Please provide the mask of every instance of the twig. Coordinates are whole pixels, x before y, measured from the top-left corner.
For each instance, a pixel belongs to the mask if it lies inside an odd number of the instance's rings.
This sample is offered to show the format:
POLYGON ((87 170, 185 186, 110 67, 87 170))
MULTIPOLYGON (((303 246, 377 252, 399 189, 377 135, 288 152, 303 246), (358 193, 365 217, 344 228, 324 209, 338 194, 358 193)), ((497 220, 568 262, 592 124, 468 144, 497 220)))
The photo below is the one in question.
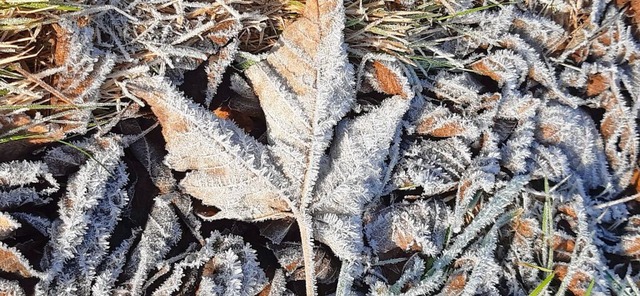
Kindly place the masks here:
POLYGON ((640 193, 638 193, 633 195, 622 198, 615 200, 603 203, 593 207, 596 209, 602 209, 613 206, 618 204, 625 203, 627 202, 635 199, 640 198, 640 193))

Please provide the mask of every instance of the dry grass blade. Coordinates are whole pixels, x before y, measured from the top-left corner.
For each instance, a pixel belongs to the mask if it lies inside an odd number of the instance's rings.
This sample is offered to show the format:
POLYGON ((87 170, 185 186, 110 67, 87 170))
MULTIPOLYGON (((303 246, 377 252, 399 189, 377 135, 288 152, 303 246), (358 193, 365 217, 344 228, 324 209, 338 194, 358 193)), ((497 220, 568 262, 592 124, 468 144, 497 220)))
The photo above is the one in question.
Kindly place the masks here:
MULTIPOLYGON (((460 63, 450 58, 448 53, 438 50, 436 46, 451 38, 457 38, 448 32, 458 33, 448 24, 458 18, 500 6, 513 4, 510 2, 473 7, 465 3, 457 4, 444 1, 424 1, 420 4, 411 4, 403 5, 401 1, 357 0, 345 0, 344 4, 345 10, 345 41, 349 46, 350 55, 360 58, 370 53, 391 55, 415 69, 425 72, 432 69, 445 68, 463 68, 460 63)), ((308 1, 286 0, 264 2, 258 1, 252 2, 254 8, 264 15, 264 19, 243 20, 244 30, 240 37, 241 43, 240 48, 250 52, 265 52, 275 45, 278 37, 288 25, 303 15, 304 5, 308 1)), ((241 12, 247 11, 247 6, 235 6, 241 12)))
POLYGON ((79 5, 63 3, 52 3, 48 1, 1 1, 0 6, 0 33, 0 91, 2 95, 0 102, 4 110, 0 111, 0 120, 3 124, 0 132, 6 136, 10 136, 12 141, 22 139, 31 144, 52 141, 63 137, 58 124, 40 121, 36 118, 46 117, 58 113, 55 100, 74 108, 75 103, 54 84, 53 74, 58 66, 55 59, 55 53, 60 41, 59 33, 55 29, 55 24, 60 20, 60 16, 66 12, 77 11, 81 9, 79 5), (11 130, 30 124, 27 134, 12 134, 11 130), (42 111, 36 111, 40 105, 51 105, 42 111), (18 108, 26 105, 35 107, 30 109, 18 108), (51 73, 42 76, 42 71, 51 73), (36 121, 40 123, 31 124, 36 121))

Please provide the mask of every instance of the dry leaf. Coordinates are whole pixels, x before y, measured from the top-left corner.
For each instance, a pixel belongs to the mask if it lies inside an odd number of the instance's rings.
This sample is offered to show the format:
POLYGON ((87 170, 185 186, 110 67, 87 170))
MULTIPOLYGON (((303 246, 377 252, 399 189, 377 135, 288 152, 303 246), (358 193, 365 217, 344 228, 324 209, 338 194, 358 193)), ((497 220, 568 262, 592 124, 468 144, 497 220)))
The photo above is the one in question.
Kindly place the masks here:
POLYGON ((366 225, 366 232, 369 243, 377 255, 381 255, 398 248, 403 251, 412 252, 418 252, 430 256, 437 256, 440 252, 444 244, 446 230, 444 226, 450 215, 449 209, 442 203, 434 201, 429 201, 419 200, 411 204, 397 204, 382 210, 372 222, 366 225))
POLYGON ((13 231, 19 228, 22 225, 9 214, 4 212, 0 212, 0 239, 3 239, 10 235, 13 231))
MULTIPOLYGON (((574 295, 581 296, 585 295, 589 285, 592 279, 592 277, 585 273, 581 271, 576 271, 573 276, 569 282, 568 286, 568 290, 572 292, 574 295)), ((559 264, 554 267, 554 271, 558 279, 562 280, 566 277, 568 270, 568 266, 564 264, 559 264)))
POLYGON ((5 296, 22 296, 26 295, 23 289, 18 281, 11 281, 4 279, 0 279, 0 295, 5 296))
POLYGON ((231 120, 235 123, 246 132, 249 133, 253 130, 253 120, 248 116, 242 113, 231 109, 225 106, 221 106, 213 111, 215 115, 222 119, 226 119, 231 120))
POLYGON ((166 148, 169 152, 165 160, 169 166, 175 170, 182 171, 193 170, 180 182, 187 193, 203 201, 204 205, 211 205, 223 210, 215 217, 221 219, 225 218, 262 220, 283 217, 290 209, 282 197, 287 195, 281 192, 287 186, 282 183, 284 178, 277 175, 277 170, 271 161, 270 152, 262 145, 247 135, 232 122, 218 117, 188 101, 179 93, 159 77, 152 80, 138 80, 136 85, 132 83, 131 92, 151 105, 152 109, 163 127, 162 132, 167 143, 166 148))
POLYGON ((10 247, 4 243, 0 241, 0 270, 8 273, 12 273, 25 278, 36 277, 40 276, 39 272, 33 269, 27 260, 17 249, 10 247))
POLYGON ((427 135, 440 138, 445 137, 468 136, 470 137, 475 136, 477 132, 474 128, 474 123, 466 119, 461 116, 450 111, 446 108, 429 104, 427 108, 425 108, 422 115, 416 124, 416 134, 427 135))

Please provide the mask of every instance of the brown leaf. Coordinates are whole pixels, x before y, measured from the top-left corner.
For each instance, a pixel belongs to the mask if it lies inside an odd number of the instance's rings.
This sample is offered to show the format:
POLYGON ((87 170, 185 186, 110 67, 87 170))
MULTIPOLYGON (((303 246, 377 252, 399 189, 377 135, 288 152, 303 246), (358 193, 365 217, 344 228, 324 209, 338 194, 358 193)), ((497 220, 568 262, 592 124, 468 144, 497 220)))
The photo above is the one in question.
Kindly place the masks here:
POLYGON ((607 90, 600 97, 602 100, 602 104, 606 110, 600 124, 600 131, 604 140, 604 147, 607 158, 617 180, 620 189, 624 189, 630 184, 635 164, 637 160, 639 142, 636 134, 637 126, 636 117, 631 108, 627 106, 626 100, 620 98, 617 94, 607 90))
POLYGON ((424 121, 418 126, 417 131, 418 133, 442 138, 447 137, 453 137, 461 135, 464 132, 465 128, 462 122, 453 120, 445 123, 441 123, 436 126, 434 121, 429 118, 424 121))
POLYGON ((219 53, 209 56, 205 69, 208 81, 205 101, 205 105, 208 107, 217 91, 218 87, 222 81, 223 75, 233 60, 238 47, 239 41, 233 37, 237 36, 242 27, 239 21, 235 18, 230 18, 220 22, 213 28, 211 33, 207 36, 211 41, 219 47, 219 53))
POLYGON ((53 55, 55 64, 57 66, 62 66, 67 60, 69 53, 69 32, 57 24, 53 24, 52 27, 55 33, 54 51, 53 55))
MULTIPOLYGON (((294 281, 305 280, 305 266, 303 258, 302 249, 299 243, 284 243, 274 248, 274 253, 280 264, 289 275, 289 279, 294 281)), ((335 281, 339 272, 339 260, 334 256, 323 246, 317 246, 314 250, 314 264, 316 279, 321 283, 330 283, 335 281)))
MULTIPOLYGON (((568 290, 572 292, 575 296, 581 296, 585 295, 588 287, 592 279, 591 276, 579 270, 573 274, 573 276, 568 285, 568 290)), ((554 265, 554 271, 558 279, 562 281, 566 276, 568 271, 568 267, 565 263, 554 265)))
POLYGON ((10 215, 6 213, 2 212, 0 212, 0 239, 3 239, 10 235, 13 231, 17 229, 21 226, 19 222, 18 222, 10 215))
POLYGON ((248 116, 240 112, 233 110, 226 106, 221 106, 213 111, 215 115, 219 117, 219 118, 231 120, 237 124, 241 128, 248 133, 253 129, 253 123, 252 119, 248 116))
POLYGON ((343 1, 334 0, 330 1, 307 1, 304 15, 284 29, 277 44, 265 58, 246 69, 245 73, 259 99, 264 112, 267 125, 267 141, 272 144, 275 157, 280 163, 285 176, 292 180, 295 196, 303 192, 308 195, 300 198, 308 199, 309 190, 302 188, 314 183, 317 176, 317 170, 309 169, 319 161, 319 156, 328 144, 332 128, 347 113, 355 99, 353 85, 353 72, 343 48, 342 32, 344 15, 343 1))
POLYGON ((436 107, 433 111, 425 113, 419 120, 416 127, 416 134, 427 135, 440 138, 460 136, 471 130, 469 128, 472 124, 458 115, 451 112, 445 108, 441 107, 436 107))
POLYGON ((202 271, 202 276, 205 277, 213 277, 213 276, 216 272, 216 259, 217 258, 213 257, 211 259, 204 264, 202 271))
POLYGON ((504 80, 502 76, 493 69, 492 68, 485 60, 481 60, 477 62, 476 62, 471 65, 471 68, 476 71, 483 75, 490 77, 492 79, 497 82, 503 82, 504 80))
POLYGON ((460 295, 464 289, 466 285, 467 281, 467 276, 466 272, 461 270, 457 270, 451 275, 449 277, 443 288, 443 295, 450 296, 460 295))
POLYGON ((36 271, 32 268, 28 262, 16 249, 9 247, 3 243, 0 242, 0 270, 9 273, 13 273, 18 275, 24 278, 28 278, 36 276, 36 271))
POLYGON ((635 30, 635 36, 640 38, 640 2, 636 0, 616 0, 614 3, 620 8, 622 8, 629 4, 626 14, 629 19, 632 26, 635 30))
POLYGON ((610 80, 602 73, 597 73, 589 76, 588 79, 586 92, 587 96, 595 96, 600 94, 609 88, 610 80))
POLYGON ((528 219, 522 218, 519 216, 514 219, 512 223, 512 227, 516 235, 515 235, 514 239, 517 243, 521 244, 526 243, 534 238, 539 231, 539 227, 537 221, 533 219, 528 219))
POLYGON ((554 259, 558 259, 555 261, 562 261, 569 262, 571 261, 572 253, 575 247, 575 239, 569 236, 561 234, 555 234, 552 241, 552 246, 554 250, 554 259))
POLYGON ((286 280, 282 269, 277 269, 274 274, 271 280, 265 287, 257 296, 268 296, 283 295, 283 292, 286 288, 286 280))
POLYGON ((232 120, 240 127, 246 131, 247 133, 251 131, 253 123, 250 117, 237 111, 233 110, 226 106, 221 106, 213 111, 215 115, 222 119, 232 120))
POLYGON ((401 95, 406 98, 409 97, 408 90, 405 90, 403 86, 406 85, 406 81, 401 81, 406 79, 399 71, 396 66, 394 66, 386 62, 378 61, 373 61, 373 75, 372 86, 377 90, 385 94, 390 95, 401 95))
MULTIPOLYGON (((631 184, 635 190, 636 193, 640 193, 640 169, 636 168, 635 168, 632 175, 631 184)), ((637 198, 636 200, 638 200, 637 198)))
POLYGON ((626 235, 621 238, 622 244, 622 248, 624 252, 625 255, 631 257, 640 257, 640 235, 636 234, 634 235, 626 235))
POLYGON ((447 219, 449 212, 445 205, 436 201, 432 201, 419 200, 410 204, 396 204, 381 210, 377 215, 376 219, 366 225, 366 233, 369 244, 376 253, 380 255, 399 249, 408 253, 419 252, 433 256, 439 253, 444 242, 445 229, 442 223, 447 219))

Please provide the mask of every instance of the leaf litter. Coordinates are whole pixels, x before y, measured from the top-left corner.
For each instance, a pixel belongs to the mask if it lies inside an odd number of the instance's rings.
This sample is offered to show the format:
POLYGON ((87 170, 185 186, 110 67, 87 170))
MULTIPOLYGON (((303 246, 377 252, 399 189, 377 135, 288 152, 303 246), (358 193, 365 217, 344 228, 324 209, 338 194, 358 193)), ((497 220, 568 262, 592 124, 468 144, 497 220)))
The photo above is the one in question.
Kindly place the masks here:
POLYGON ((172 1, 97 1, 62 4, 10 1, 0 5, 4 21, 1 43, 0 176, 0 291, 16 295, 424 295, 526 294, 625 295, 638 291, 640 245, 637 106, 640 95, 640 50, 635 1, 523 1, 499 3, 476 1, 253 1, 172 1), (41 46, 42 60, 33 55, 35 45, 41 46))

